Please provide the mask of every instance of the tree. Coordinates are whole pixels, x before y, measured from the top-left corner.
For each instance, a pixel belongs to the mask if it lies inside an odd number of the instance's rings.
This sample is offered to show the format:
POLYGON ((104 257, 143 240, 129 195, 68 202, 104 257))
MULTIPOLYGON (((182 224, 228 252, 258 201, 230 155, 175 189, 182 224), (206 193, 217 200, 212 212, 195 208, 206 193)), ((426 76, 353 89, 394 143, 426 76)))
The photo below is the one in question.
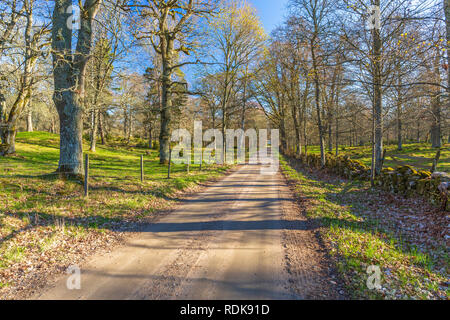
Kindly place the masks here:
POLYGON ((281 150, 283 153, 287 153, 288 149, 287 141, 288 131, 287 133, 288 113, 287 96, 285 88, 287 83, 287 79, 284 75, 286 65, 281 62, 280 56, 283 49, 282 42, 278 40, 273 42, 265 53, 265 55, 259 67, 260 71, 255 85, 255 96, 258 103, 272 125, 280 130, 281 150))
MULTIPOLYGON (((16 0, 3 1, 0 5, 0 24, 1 28, 0 39, 0 58, 4 58, 5 54, 10 47, 15 34, 15 28, 19 19, 22 14, 24 10, 24 6, 19 6, 16 0)), ((6 87, 5 83, 7 82, 7 76, 3 70, 0 74, 0 123, 6 119, 6 104, 7 102, 5 94, 6 87)))
POLYGON ((447 94, 449 100, 450 98, 450 93, 449 95, 450 89, 450 50, 449 52, 450 44, 450 0, 443 0, 444 2, 445 21, 446 25, 446 40, 447 40, 446 44, 447 52, 447 73, 448 79, 447 94))
POLYGON ((230 117, 233 111, 230 101, 236 98, 237 85, 242 73, 242 109, 241 113, 240 126, 244 126, 245 120, 245 111, 248 98, 247 89, 248 85, 250 64, 261 54, 266 37, 264 30, 260 21, 257 16, 255 9, 245 2, 233 1, 225 1, 219 12, 211 21, 209 25, 207 34, 208 38, 208 55, 214 65, 207 72, 219 74, 220 102, 222 117, 222 133, 225 137, 226 130, 230 123, 230 117))
POLYGON ((441 119, 442 121, 441 112, 441 100, 442 102, 441 93, 442 93, 440 84, 442 83, 440 70, 441 62, 441 57, 439 48, 438 47, 433 51, 435 51, 430 62, 430 73, 432 77, 434 84, 432 85, 432 89, 433 93, 431 99, 431 112, 432 116, 431 137, 432 148, 440 148, 442 144, 441 139, 441 119))
POLYGON ((321 88, 320 73, 325 64, 327 54, 326 49, 327 38, 332 34, 331 26, 333 25, 331 11, 335 5, 334 0, 291 0, 291 6, 293 13, 302 24, 307 38, 310 51, 310 55, 312 66, 310 72, 314 86, 314 96, 318 130, 319 134, 319 141, 321 153, 321 158, 322 166, 325 166, 326 159, 325 154, 325 133, 322 116, 321 95, 322 97, 321 88))
POLYGON ((74 34, 70 24, 71 14, 66 12, 72 5, 72 0, 55 0, 52 22, 52 51, 53 63, 54 93, 53 100, 59 115, 60 125, 60 154, 58 171, 68 175, 81 175, 83 171, 82 146, 82 126, 83 104, 85 97, 86 68, 91 53, 93 29, 93 23, 102 0, 85 0, 81 8, 80 29, 76 33, 77 39, 75 51, 72 47, 73 38, 74 34))
POLYGON ((144 75, 144 76, 149 86, 149 90, 147 94, 146 100, 147 100, 145 111, 145 116, 148 134, 149 149, 153 147, 153 142, 154 132, 156 125, 155 123, 162 108, 161 103, 161 95, 160 68, 158 67, 159 63, 158 59, 155 56, 154 63, 155 67, 148 67, 144 75))
POLYGON ((169 159, 169 148, 171 128, 171 110, 173 107, 173 90, 177 83, 172 79, 176 70, 185 65, 192 64, 196 62, 179 62, 181 54, 188 55, 193 52, 197 44, 194 39, 195 23, 196 19, 207 17, 212 14, 214 10, 213 1, 209 0, 170 0, 140 1, 136 0, 129 3, 126 7, 132 15, 136 17, 135 36, 142 42, 148 41, 161 60, 161 103, 160 118, 161 124, 159 141, 160 143, 160 163, 168 163, 169 159))
POLYGON ((121 42, 121 39, 124 35, 122 23, 123 13, 114 6, 109 6, 103 3, 100 8, 98 16, 102 23, 96 24, 93 46, 92 58, 88 62, 88 70, 85 83, 86 97, 84 103, 84 111, 90 114, 90 151, 95 153, 96 147, 97 133, 99 129, 103 145, 105 142, 103 127, 103 118, 111 101, 111 93, 108 89, 113 80, 114 65, 127 50, 121 42))
POLYGON ((198 89, 196 90, 202 93, 201 97, 202 107, 206 111, 205 120, 209 120, 208 126, 213 129, 217 129, 218 124, 218 119, 220 115, 221 105, 220 80, 217 74, 211 74, 200 78, 200 81, 197 83, 198 89))
POLYGON ((13 103, 8 113, 6 109, 6 99, 0 88, 0 135, 1 139, 0 150, 0 156, 3 156, 15 153, 15 138, 17 130, 17 124, 23 112, 30 102, 33 85, 37 82, 37 78, 34 73, 39 57, 41 57, 43 48, 47 45, 42 40, 43 36, 48 32, 48 25, 36 26, 34 22, 34 18, 35 0, 24 0, 22 9, 17 13, 17 4, 14 0, 11 7, 12 17, 1 37, 2 53, 7 49, 4 47, 10 39, 15 26, 19 21, 18 17, 23 15, 25 22, 23 38, 23 44, 19 39, 19 54, 22 58, 21 64, 23 65, 19 72, 21 74, 19 82, 17 86, 17 93, 13 103))
MULTIPOLYGON (((372 105, 372 143, 373 147, 372 164, 372 183, 376 175, 380 173, 383 163, 383 147, 384 119, 387 110, 383 106, 385 92, 393 86, 398 86, 398 82, 392 82, 398 69, 393 62, 397 54, 397 45, 399 30, 405 29, 405 25, 413 22, 419 19, 419 13, 423 10, 422 3, 415 3, 410 0, 357 0, 356 2, 344 0, 346 14, 343 18, 343 37, 347 46, 346 59, 353 61, 353 69, 358 77, 352 81, 360 84, 361 88, 366 94, 372 105)), ((402 88, 408 84, 401 83, 402 88)))

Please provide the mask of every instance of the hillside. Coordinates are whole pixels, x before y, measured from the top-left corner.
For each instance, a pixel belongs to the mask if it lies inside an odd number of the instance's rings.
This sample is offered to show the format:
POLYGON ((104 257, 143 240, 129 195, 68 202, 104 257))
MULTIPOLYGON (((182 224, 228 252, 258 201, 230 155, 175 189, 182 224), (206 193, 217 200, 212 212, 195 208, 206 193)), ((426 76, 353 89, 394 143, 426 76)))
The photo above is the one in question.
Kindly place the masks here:
MULTIPOLYGON (((132 232, 143 222, 155 218, 158 213, 171 207, 177 200, 180 192, 195 188, 198 184, 223 175, 228 167, 209 166, 200 171, 198 166, 191 166, 189 175, 184 165, 173 165, 171 179, 167 180, 167 167, 158 163, 156 151, 134 146, 130 147, 117 140, 109 146, 99 145, 95 154, 90 153, 90 198, 84 198, 82 182, 73 180, 61 180, 54 172, 57 167, 59 151, 59 136, 42 132, 33 133, 19 133, 17 137, 17 155, 0 159, 0 299, 17 297, 28 292, 30 288, 37 289, 47 273, 64 270, 68 265, 80 260, 91 252, 110 247, 121 240, 125 232, 132 232), (144 154, 145 180, 142 184, 140 178, 140 154, 144 154)), ((133 141, 133 146, 140 141, 133 141)))

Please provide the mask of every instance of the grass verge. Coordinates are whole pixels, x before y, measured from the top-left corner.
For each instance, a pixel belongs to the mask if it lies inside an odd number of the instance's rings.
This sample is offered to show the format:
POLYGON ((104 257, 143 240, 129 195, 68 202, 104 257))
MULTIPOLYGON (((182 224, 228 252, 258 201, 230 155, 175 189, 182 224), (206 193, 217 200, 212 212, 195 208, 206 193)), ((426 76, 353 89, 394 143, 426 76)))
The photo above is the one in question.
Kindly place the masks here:
MULTIPOLYGON (((414 236, 407 238, 395 222, 382 214, 390 209, 397 210, 398 208, 381 199, 377 190, 371 190, 366 183, 357 181, 329 180, 324 181, 303 168, 294 169, 286 159, 281 159, 282 171, 303 203, 308 218, 317 222, 321 227, 321 235, 352 298, 357 299, 446 299, 450 298, 448 270, 449 263, 448 248, 442 240, 433 243, 433 245, 425 245, 414 240, 414 236), (368 283, 375 284, 376 275, 368 268, 372 266, 380 270, 380 288, 369 289, 368 283)), ((415 230, 410 230, 413 235, 415 230)))
MULTIPOLYGON (((158 217, 158 214, 172 207, 177 201, 181 193, 193 190, 201 183, 224 176, 229 166, 204 166, 201 171, 198 166, 191 165, 189 175, 185 165, 172 165, 171 180, 167 180, 167 166, 159 164, 156 151, 134 145, 126 145, 121 142, 104 146, 98 145, 96 153, 90 153, 90 192, 88 198, 84 198, 83 184, 79 181, 59 179, 58 175, 53 174, 57 167, 59 155, 59 136, 42 132, 19 133, 17 139, 17 155, 0 159, 0 299, 20 298, 22 293, 36 286, 50 274, 63 271, 68 266, 77 262, 83 257, 120 242, 125 234, 136 231, 143 223, 158 217), (145 180, 140 182, 140 154, 144 154, 145 180)), ((86 144, 83 149, 89 150, 86 144)))

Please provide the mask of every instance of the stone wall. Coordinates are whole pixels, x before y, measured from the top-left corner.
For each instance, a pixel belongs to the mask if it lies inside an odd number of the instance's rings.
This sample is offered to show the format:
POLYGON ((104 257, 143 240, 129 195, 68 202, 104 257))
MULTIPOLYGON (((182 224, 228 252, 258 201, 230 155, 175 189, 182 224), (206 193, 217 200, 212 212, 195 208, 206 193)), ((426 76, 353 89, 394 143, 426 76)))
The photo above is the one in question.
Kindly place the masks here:
MULTIPOLYGON (((427 199, 433 204, 442 206, 443 209, 450 210, 449 192, 450 186, 450 175, 445 173, 436 173, 432 174, 428 171, 418 170, 408 165, 395 168, 384 168, 381 173, 376 179, 375 184, 384 190, 404 195, 410 197, 421 196, 427 199)), ((351 179, 370 180, 371 172, 371 168, 367 166, 360 161, 351 159, 346 155, 342 155, 336 156, 331 153, 326 153, 326 168, 332 172, 345 178, 351 179)), ((309 154, 306 156, 302 155, 301 160, 309 166, 317 169, 321 169, 321 159, 319 154, 309 154)))

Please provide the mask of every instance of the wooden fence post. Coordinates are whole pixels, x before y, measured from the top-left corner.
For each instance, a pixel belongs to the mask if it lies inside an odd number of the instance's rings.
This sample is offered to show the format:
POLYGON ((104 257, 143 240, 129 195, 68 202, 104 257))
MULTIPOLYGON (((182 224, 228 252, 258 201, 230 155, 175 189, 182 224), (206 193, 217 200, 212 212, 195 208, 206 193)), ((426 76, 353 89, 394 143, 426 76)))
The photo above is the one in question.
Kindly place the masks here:
POLYGON ((168 175, 167 179, 170 179, 171 167, 171 147, 169 143, 169 156, 168 171, 168 175))
POLYGON ((191 159, 189 159, 187 165, 187 174, 191 173, 190 172, 190 163, 191 159))
POLYGON ((85 165, 84 186, 84 196, 87 197, 89 196, 89 187, 88 183, 89 175, 89 155, 87 154, 85 154, 85 165))
POLYGON ((432 164, 431 173, 434 173, 436 171, 438 163, 440 158, 441 152, 441 150, 439 149, 436 154, 434 159, 433 160, 432 164))
POLYGON ((142 154, 140 157, 140 168, 141 178, 141 182, 145 181, 144 180, 144 157, 142 154))

